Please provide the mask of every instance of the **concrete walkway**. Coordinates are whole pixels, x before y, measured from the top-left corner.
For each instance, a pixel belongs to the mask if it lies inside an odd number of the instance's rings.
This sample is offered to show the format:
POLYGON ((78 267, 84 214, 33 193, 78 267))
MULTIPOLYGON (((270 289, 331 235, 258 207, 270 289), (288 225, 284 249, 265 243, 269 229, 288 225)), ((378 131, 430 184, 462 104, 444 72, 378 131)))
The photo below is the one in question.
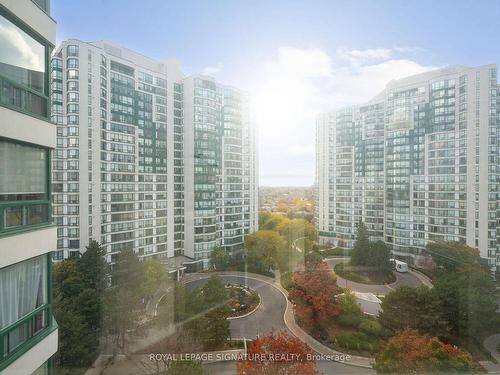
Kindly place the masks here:
POLYGON ((489 336, 483 342, 484 347, 491 355, 497 362, 496 364, 490 361, 482 361, 481 364, 489 373, 500 373, 500 353, 497 349, 498 345, 500 345, 500 333, 489 336))

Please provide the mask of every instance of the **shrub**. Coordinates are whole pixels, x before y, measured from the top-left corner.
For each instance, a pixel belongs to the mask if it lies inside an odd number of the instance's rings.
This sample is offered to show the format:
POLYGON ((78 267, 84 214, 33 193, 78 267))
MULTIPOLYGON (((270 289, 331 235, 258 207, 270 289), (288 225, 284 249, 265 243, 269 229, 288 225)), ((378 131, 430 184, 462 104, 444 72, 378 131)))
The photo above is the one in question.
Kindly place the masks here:
POLYGON ((289 290, 291 285, 292 273, 289 271, 288 271, 281 274, 280 279, 281 284, 284 289, 289 290))
POLYGON ((342 325, 342 326, 353 327, 357 327, 361 324, 362 318, 361 314, 353 314, 349 313, 347 314, 341 314, 338 319, 338 323, 342 325))
POLYGON ((378 321, 369 319, 363 319, 359 326, 359 329, 363 332, 369 335, 377 337, 381 335, 382 330, 382 326, 381 325, 378 321))
POLYGON ((336 256, 350 256, 351 254, 351 249, 346 249, 338 247, 334 248, 331 248, 323 250, 320 250, 320 252, 323 257, 336 256))
POLYGON ((368 337, 365 333, 359 332, 350 334, 350 333, 336 335, 336 341, 338 345, 344 348, 354 350, 364 350, 374 353, 378 351, 379 347, 378 342, 372 338, 368 337))

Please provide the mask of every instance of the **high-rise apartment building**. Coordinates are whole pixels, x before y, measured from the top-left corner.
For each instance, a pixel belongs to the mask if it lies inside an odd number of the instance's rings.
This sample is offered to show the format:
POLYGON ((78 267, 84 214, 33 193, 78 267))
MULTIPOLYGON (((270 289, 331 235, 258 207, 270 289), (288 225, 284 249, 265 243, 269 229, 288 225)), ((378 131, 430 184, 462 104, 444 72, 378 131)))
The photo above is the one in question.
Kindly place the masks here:
POLYGON ((243 169, 243 155, 250 157, 255 150, 243 94, 219 84, 209 77, 194 76, 184 77, 175 61, 157 61, 108 42, 87 43, 76 40, 62 42, 52 60, 53 120, 58 126, 57 146, 53 163, 53 190, 54 212, 58 227, 57 256, 61 259, 83 251, 92 238, 105 246, 110 263, 122 249, 132 248, 141 256, 151 256, 170 259, 175 256, 186 256, 184 264, 207 266, 211 251, 222 244, 229 251, 242 245, 244 234, 255 229, 256 207, 254 203, 256 174, 248 162, 243 169))
POLYGON ((499 89, 495 64, 474 68, 455 66, 425 73, 390 82, 383 92, 366 104, 358 105, 319 115, 317 119, 316 146, 316 188, 317 200, 316 223, 322 243, 351 248, 355 240, 357 223, 361 220, 365 223, 372 239, 385 241, 395 256, 419 264, 422 252, 429 241, 457 241, 479 249, 481 257, 487 259, 492 269, 500 267, 499 217, 500 192, 499 147, 499 89))
POLYGON ((50 121, 49 93, 50 89, 50 54, 55 42, 56 23, 50 16, 50 0, 0 0, 0 254, 0 375, 50 374, 52 369, 51 358, 57 350, 58 329, 52 314, 51 277, 51 251, 56 247, 56 228, 52 223, 50 167, 51 151, 56 147, 56 128, 50 121))
POLYGON ((255 231, 257 227, 257 183, 255 133, 249 119, 247 98, 240 90, 219 84, 209 77, 201 76, 192 76, 184 79, 185 179, 185 243, 186 255, 196 260, 203 260, 206 266, 212 249, 221 246, 234 255, 242 250, 245 235, 255 231))

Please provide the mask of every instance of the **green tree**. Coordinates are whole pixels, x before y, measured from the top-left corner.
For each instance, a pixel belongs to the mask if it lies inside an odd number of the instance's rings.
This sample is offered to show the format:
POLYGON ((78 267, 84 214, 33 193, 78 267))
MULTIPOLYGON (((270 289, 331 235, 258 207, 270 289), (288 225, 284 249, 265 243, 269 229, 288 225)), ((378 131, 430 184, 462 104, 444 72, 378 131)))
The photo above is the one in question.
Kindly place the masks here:
POLYGON ((435 242, 430 242, 426 248, 426 253, 431 255, 432 258, 437 267, 442 269, 446 272, 451 272, 478 267, 481 268, 482 264, 478 250, 457 242, 448 242, 439 241, 435 242))
POLYGON ((102 310, 102 293, 100 289, 104 284, 105 276, 105 266, 101 263, 94 265, 89 262, 95 249, 90 249, 89 254, 79 259, 75 258, 63 261, 55 265, 53 281, 54 289, 54 314, 60 328, 59 349, 56 358, 56 364, 58 368, 68 368, 85 367, 91 364, 96 358, 101 332, 102 310))
POLYGON ((391 292, 385 297, 381 305, 382 311, 379 317, 380 322, 386 327, 394 331, 400 331, 406 328, 412 328, 417 330, 422 333, 442 337, 446 337, 449 333, 449 327, 447 322, 442 313, 440 299, 434 290, 425 286, 421 286, 414 288, 403 286, 391 292))
POLYGON ((227 270, 229 267, 231 263, 231 257, 226 250, 222 247, 218 246, 212 251, 210 261, 211 266, 215 269, 219 271, 227 270))
POLYGON ((391 256, 390 251, 385 243, 380 241, 370 243, 365 261, 365 265, 373 272, 388 273, 392 271, 392 265, 390 261, 391 256))
POLYGON ((149 296, 153 296, 156 291, 161 287, 166 288, 165 282, 166 283, 168 279, 168 274, 165 267, 159 260, 150 258, 143 262, 143 273, 142 290, 145 295, 149 296))
POLYGON ((85 368, 92 364, 97 356, 98 345, 91 329, 69 300, 65 301, 58 295, 54 300, 54 314, 59 327, 58 349, 55 358, 57 368, 62 369, 85 368))
POLYGON ((259 228, 262 230, 275 230, 281 222, 283 222, 287 218, 282 215, 277 213, 261 212, 259 214, 259 228))
POLYGON ((352 251, 351 263, 356 266, 365 266, 367 261, 369 257, 370 245, 368 231, 364 223, 360 220, 358 224, 357 231, 357 238, 352 251))
POLYGON ((206 309, 217 306, 223 305, 228 299, 228 292, 219 276, 211 276, 203 287, 202 290, 204 304, 206 309))
POLYGON ((302 237, 305 237, 312 241, 315 241, 317 237, 317 233, 314 225, 307 221, 303 219, 285 219, 275 228, 286 240, 289 245, 294 241, 302 237))
POLYGON ((454 272, 446 273, 440 276, 435 283, 434 288, 441 305, 441 310, 444 317, 450 326, 453 334, 459 337, 463 337, 467 336, 478 337, 483 333, 487 332, 491 332, 498 328, 499 320, 496 312, 498 295, 495 284, 488 269, 475 268, 469 271, 454 272))
POLYGON ((144 266, 135 253, 131 250, 123 250, 118 256, 111 274, 112 286, 105 291, 104 298, 104 312, 106 333, 112 338, 114 345, 123 352, 127 350, 130 342, 133 338, 141 336, 140 323, 141 313, 143 308, 142 299, 142 288, 144 281, 144 266))
POLYGON ((85 278, 86 283, 92 288, 100 293, 107 287, 109 280, 109 272, 110 272, 108 264, 105 259, 105 250, 96 240, 92 240, 86 248, 86 250, 78 260, 78 265, 85 278))
POLYGON ((435 242, 428 245, 426 251, 430 253, 435 264, 442 270, 438 275, 434 289, 440 301, 442 314, 450 326, 452 334, 461 337, 469 336, 477 337, 482 333, 495 329, 499 322, 496 314, 498 293, 489 268, 482 261, 477 250, 456 242, 435 242))
POLYGON ((262 230, 258 231, 245 237, 245 257, 248 267, 248 271, 263 274, 269 274, 271 270, 277 267, 279 254, 284 254, 286 247, 286 242, 276 231, 262 230))

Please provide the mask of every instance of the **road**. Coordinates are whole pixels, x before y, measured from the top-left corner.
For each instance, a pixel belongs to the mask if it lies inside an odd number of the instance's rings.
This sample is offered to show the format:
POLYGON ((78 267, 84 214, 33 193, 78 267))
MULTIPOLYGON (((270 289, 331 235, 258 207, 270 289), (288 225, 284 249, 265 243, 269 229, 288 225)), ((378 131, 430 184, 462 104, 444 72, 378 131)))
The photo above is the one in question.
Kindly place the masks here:
MULTIPOLYGON (((372 285, 353 282, 345 279, 337 275, 337 284, 343 288, 347 287, 353 291, 365 293, 372 293, 376 295, 385 295, 399 287, 403 286, 416 287, 422 284, 422 281, 411 271, 407 273, 394 272, 396 276, 396 280, 393 284, 379 285, 372 285)), ((331 258, 326 260, 329 265, 333 269, 336 264, 347 262, 351 259, 349 258, 331 258)))
MULTIPOLYGON (((230 320, 231 336, 235 338, 253 338, 259 334, 263 334, 275 331, 286 329, 283 317, 286 306, 286 299, 280 291, 266 283, 262 281, 241 276, 228 276, 224 275, 220 276, 225 283, 238 284, 246 285, 257 292, 261 298, 261 306, 252 314, 244 318, 230 320)), ((185 284, 189 288, 202 287, 208 279, 201 279, 185 284)))
MULTIPOLYGON (((248 285, 246 286, 257 291, 261 297, 261 305, 255 313, 243 318, 231 320, 230 325, 232 337, 239 337, 254 338, 256 335, 284 329, 290 332, 287 328, 284 321, 284 315, 286 308, 286 298, 275 286, 260 280, 253 279, 249 277, 228 275, 219 275, 224 282, 228 283, 248 285)), ((326 375, 333 374, 376 374, 372 369, 351 366, 332 361, 321 361, 317 363, 317 369, 326 375)), ((232 375, 236 373, 236 367, 234 362, 219 362, 205 365, 210 374, 219 374, 232 375)), ((204 285, 210 275, 201 275, 202 279, 196 279, 189 282, 185 285, 189 288, 199 287, 204 285)))

